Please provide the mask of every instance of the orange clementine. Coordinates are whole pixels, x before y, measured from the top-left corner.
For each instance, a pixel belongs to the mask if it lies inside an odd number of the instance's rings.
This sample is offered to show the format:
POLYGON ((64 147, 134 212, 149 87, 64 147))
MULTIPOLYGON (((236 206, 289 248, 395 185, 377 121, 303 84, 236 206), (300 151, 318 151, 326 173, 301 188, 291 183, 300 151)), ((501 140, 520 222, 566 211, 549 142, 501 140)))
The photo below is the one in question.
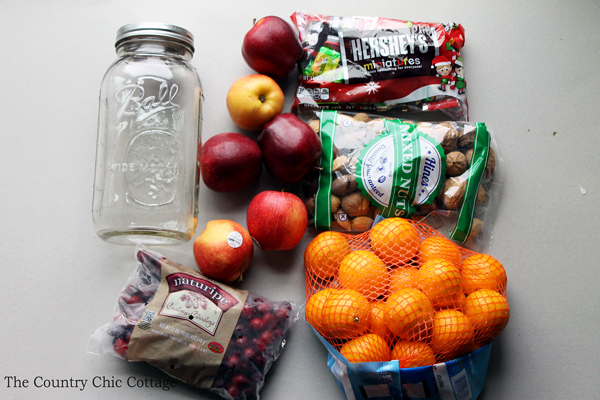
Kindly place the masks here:
POLYGON ((384 262, 371 252, 366 250, 357 250, 347 255, 341 262, 339 269, 339 281, 341 286, 346 289, 356 290, 369 300, 373 300, 382 295, 385 295, 387 287, 389 283, 389 272, 387 267, 384 262))
POLYGON ((312 295, 307 302, 305 309, 305 315, 306 321, 314 327, 318 331, 325 336, 326 332, 324 332, 322 325, 322 311, 325 300, 337 289, 332 289, 328 288, 318 292, 312 295))
POLYGON ((380 300, 376 300, 371 302, 371 306, 369 316, 368 318, 369 322, 369 332, 376 334, 386 339, 391 339, 391 334, 385 322, 385 307, 386 303, 380 300))
POLYGON ((383 220, 375 225, 371 230, 369 235, 373 252, 389 265, 401 265, 407 263, 417 254, 419 242, 419 232, 410 220, 399 218, 389 218, 383 220))
POLYGON ((441 259, 431 259, 422 265, 417 274, 417 278, 421 291, 423 291, 431 301, 435 309, 450 308, 456 308, 464 298, 461 274, 458 268, 452 262, 441 259))
POLYGON ((367 333, 367 334, 360 336, 345 343, 340 350, 340 353, 349 361, 353 363, 360 362, 377 362, 390 361, 391 357, 390 348, 385 339, 378 335, 371 333, 367 333))
POLYGON ((460 249, 457 245, 445 237, 437 236, 432 236, 422 241, 419 245, 419 259, 422 264, 432 259, 443 259, 451 262, 460 268, 462 260, 460 249))
POLYGON ((490 341, 498 335, 506 326, 510 317, 510 308, 507 299, 499 293, 495 291, 487 289, 483 289, 472 292, 467 298, 464 314, 468 316, 474 327, 477 341, 482 344, 490 341))
POLYGON ((411 266, 404 266, 402 267, 398 267, 391 270, 390 273, 389 294, 393 293, 401 289, 408 288, 412 288, 419 289, 417 277, 418 269, 411 266))
POLYGON ((479 289, 491 289, 502 293, 506 290, 507 278, 505 270, 501 263, 491 256, 484 254, 475 254, 465 259, 462 265, 461 272, 464 289, 467 295, 479 289))
POLYGON ((417 340, 426 338, 432 325, 432 320, 434 313, 433 305, 426 295, 418 289, 406 288, 398 291, 389 296, 386 301, 386 305, 384 318, 388 328, 393 334, 407 340, 417 340))
POLYGON ((307 274, 323 279, 327 279, 337 275, 340 264, 344 257, 350 253, 351 249, 349 243, 341 233, 332 231, 326 231, 316 236, 307 246, 304 255, 304 262, 307 274))
POLYGON ((399 364, 399 368, 412 368, 433 365, 436 361, 435 355, 431 347, 426 342, 406 341, 398 341, 392 350, 391 356, 392 360, 398 360, 399 364))
POLYGON ((463 354, 472 347, 472 343, 474 338, 474 328, 468 317, 460 311, 451 309, 436 311, 433 321, 432 335, 430 344, 432 348, 437 355, 439 361, 447 360, 463 354))
POLYGON ((367 299, 363 295, 356 291, 347 289, 336 289, 330 293, 323 305, 321 313, 322 313, 321 325, 326 336, 341 339, 350 339, 365 333, 368 327, 368 318, 370 310, 370 305, 367 299))

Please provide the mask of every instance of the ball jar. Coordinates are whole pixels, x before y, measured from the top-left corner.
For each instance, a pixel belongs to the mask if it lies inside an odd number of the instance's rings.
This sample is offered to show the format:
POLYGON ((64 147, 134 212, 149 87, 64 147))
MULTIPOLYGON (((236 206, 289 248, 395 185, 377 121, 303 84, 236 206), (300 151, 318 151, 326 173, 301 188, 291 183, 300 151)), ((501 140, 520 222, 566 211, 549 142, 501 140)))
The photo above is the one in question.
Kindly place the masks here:
POLYGON ((93 220, 96 232, 105 241, 120 244, 141 243, 151 245, 176 244, 189 241, 196 232, 198 209, 199 168, 198 157, 201 141, 201 122, 202 92, 200 79, 191 62, 194 51, 193 35, 181 27, 160 23, 139 23, 122 26, 118 31, 115 45, 118 58, 107 71, 101 84, 93 202, 93 220))

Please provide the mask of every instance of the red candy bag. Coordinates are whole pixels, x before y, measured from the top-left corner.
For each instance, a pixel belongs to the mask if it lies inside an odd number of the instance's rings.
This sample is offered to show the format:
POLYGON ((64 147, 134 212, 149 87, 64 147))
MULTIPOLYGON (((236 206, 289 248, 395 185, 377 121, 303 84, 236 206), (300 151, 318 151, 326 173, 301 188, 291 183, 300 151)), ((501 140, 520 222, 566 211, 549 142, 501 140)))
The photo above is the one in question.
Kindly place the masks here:
POLYGON ((295 112, 302 113, 302 108, 381 112, 411 112, 440 110, 455 120, 468 120, 468 108, 463 60, 460 53, 465 41, 463 26, 450 22, 445 24, 404 21, 374 17, 339 17, 310 14, 299 11, 290 16, 299 30, 305 55, 300 66, 300 78, 292 108, 295 112))

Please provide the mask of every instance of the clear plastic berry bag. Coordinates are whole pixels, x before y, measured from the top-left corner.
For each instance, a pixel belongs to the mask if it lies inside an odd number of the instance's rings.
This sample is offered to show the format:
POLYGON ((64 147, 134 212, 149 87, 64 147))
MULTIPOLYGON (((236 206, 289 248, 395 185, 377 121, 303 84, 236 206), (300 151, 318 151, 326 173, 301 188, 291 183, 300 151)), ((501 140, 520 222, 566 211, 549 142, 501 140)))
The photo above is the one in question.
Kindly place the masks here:
POLYGON ((155 252, 140 246, 136 249, 137 265, 122 289, 113 312, 113 321, 99 328, 90 337, 88 352, 94 354, 108 353, 129 361, 150 363, 169 375, 191 385, 208 390, 228 399, 258 399, 268 370, 281 354, 284 348, 289 330, 298 318, 299 308, 294 302, 284 301, 276 302, 248 291, 236 289, 204 277, 197 271, 174 262, 155 252))

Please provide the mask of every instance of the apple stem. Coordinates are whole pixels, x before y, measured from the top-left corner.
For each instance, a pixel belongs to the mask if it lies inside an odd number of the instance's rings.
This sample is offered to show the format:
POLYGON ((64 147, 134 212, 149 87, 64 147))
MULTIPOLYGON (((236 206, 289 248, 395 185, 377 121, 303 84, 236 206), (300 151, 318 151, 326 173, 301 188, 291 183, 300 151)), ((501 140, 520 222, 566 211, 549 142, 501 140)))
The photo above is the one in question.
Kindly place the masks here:
POLYGON ((253 18, 253 27, 256 23, 256 18, 253 18))

